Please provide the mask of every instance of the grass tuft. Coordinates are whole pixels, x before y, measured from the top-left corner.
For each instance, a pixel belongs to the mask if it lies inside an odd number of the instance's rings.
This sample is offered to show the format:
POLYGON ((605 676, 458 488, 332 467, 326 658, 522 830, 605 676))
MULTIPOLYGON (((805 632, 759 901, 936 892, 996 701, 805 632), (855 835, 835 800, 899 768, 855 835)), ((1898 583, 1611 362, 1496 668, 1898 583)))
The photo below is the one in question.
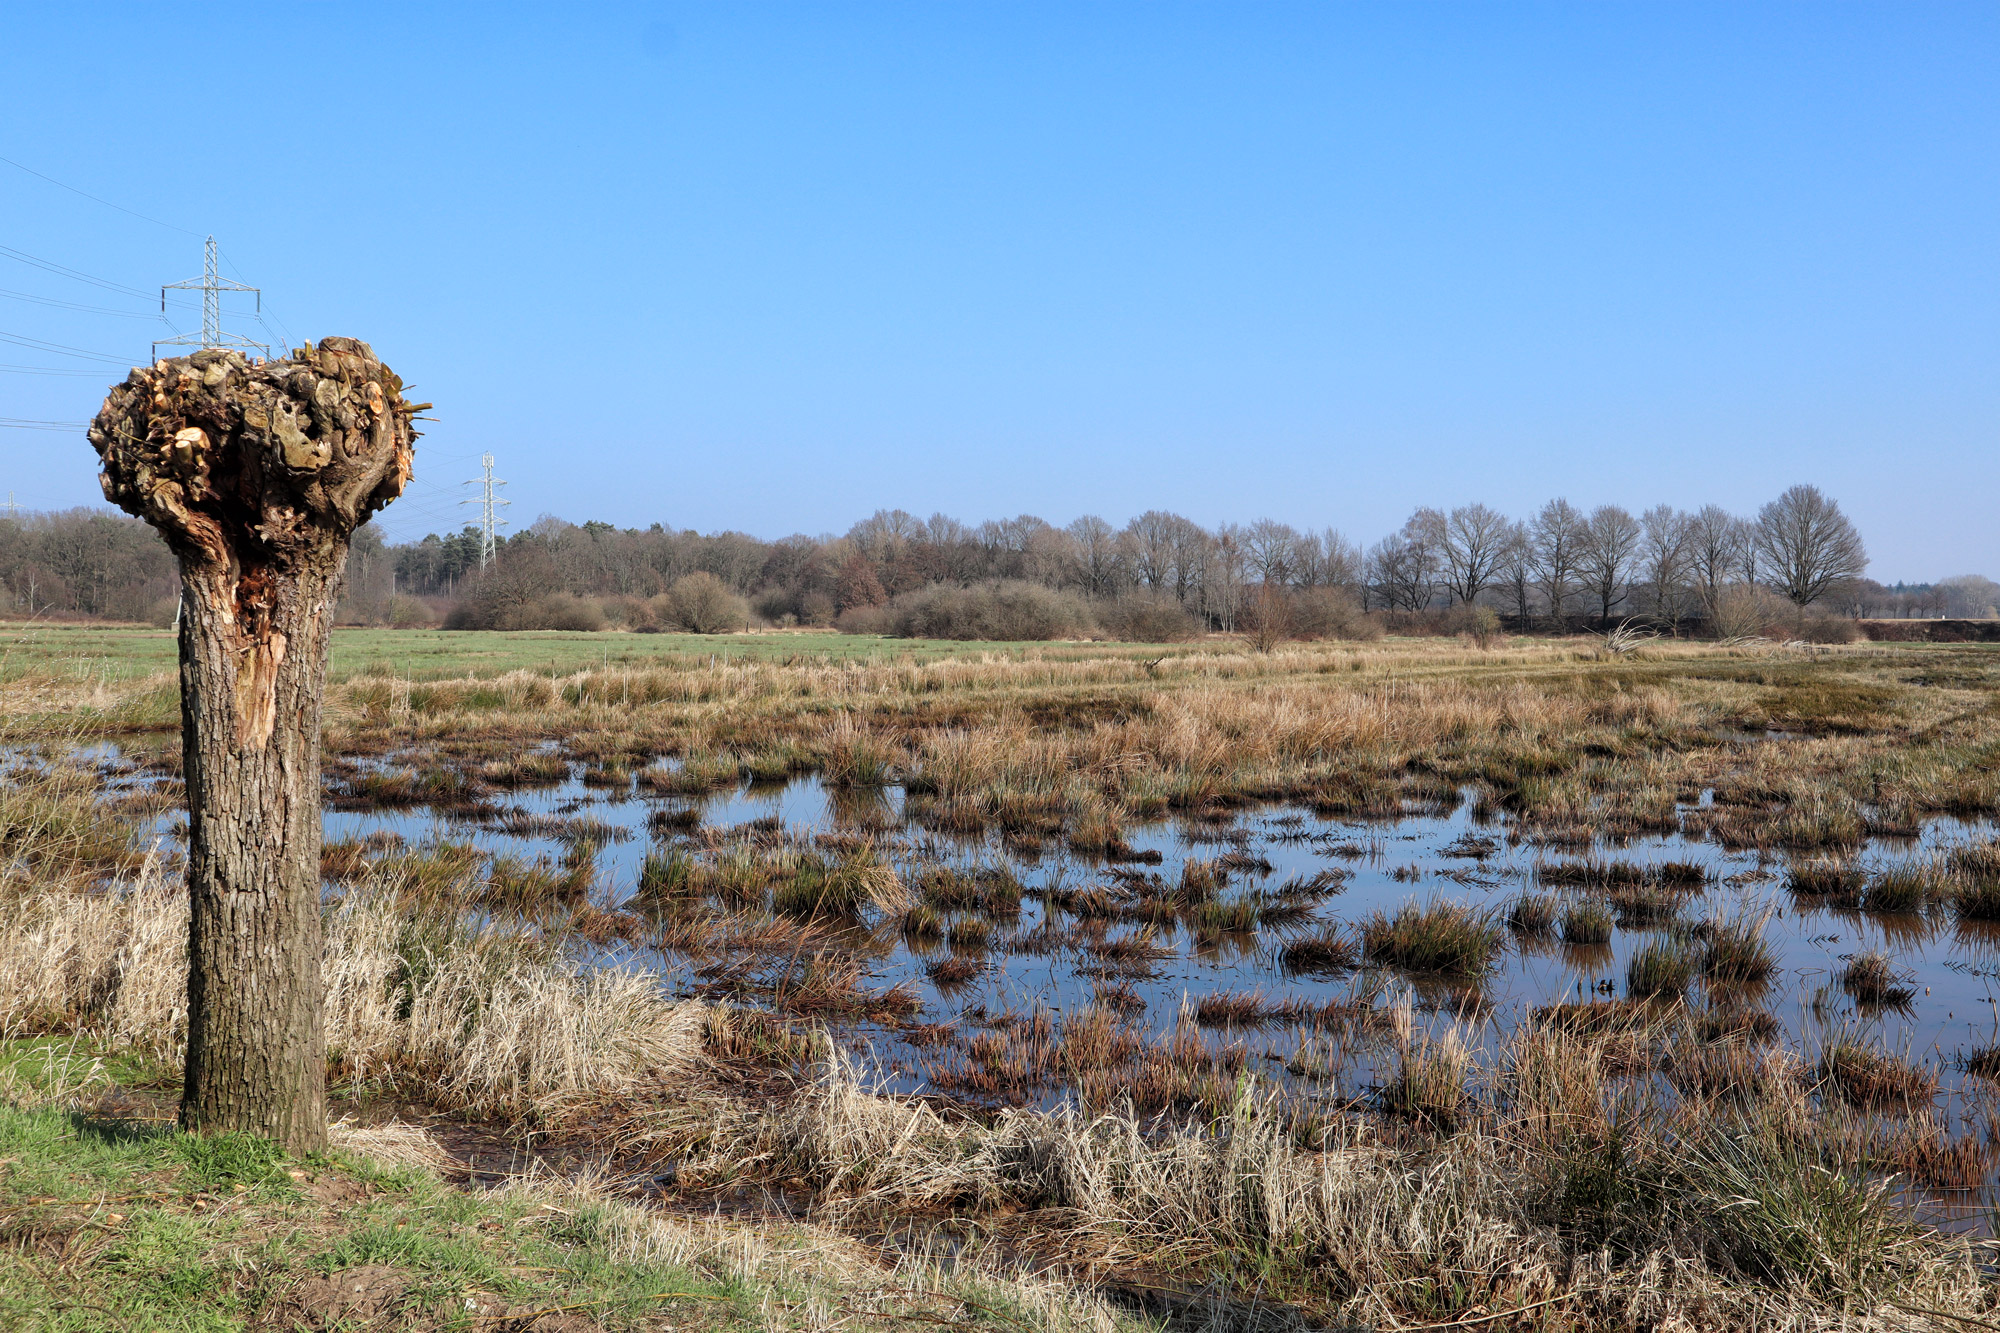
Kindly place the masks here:
POLYGON ((1363 952, 1373 961, 1418 972, 1465 977, 1482 976, 1494 966, 1504 945, 1503 932, 1491 914, 1447 899, 1426 903, 1406 902, 1392 915, 1377 911, 1361 925, 1363 952))

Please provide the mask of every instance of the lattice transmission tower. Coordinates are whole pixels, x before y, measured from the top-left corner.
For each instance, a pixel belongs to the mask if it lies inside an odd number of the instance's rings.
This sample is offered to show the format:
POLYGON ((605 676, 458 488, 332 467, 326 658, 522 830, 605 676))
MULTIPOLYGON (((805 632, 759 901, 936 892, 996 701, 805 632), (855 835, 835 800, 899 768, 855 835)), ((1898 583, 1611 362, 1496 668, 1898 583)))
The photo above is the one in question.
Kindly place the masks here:
POLYGON ((153 353, 156 360, 160 346, 189 346, 205 349, 231 349, 245 352, 256 351, 267 359, 271 353, 268 345, 222 331, 221 299, 224 292, 249 292, 257 298, 257 312, 261 314, 261 289, 219 278, 217 267, 217 248, 215 239, 211 234, 205 242, 205 269, 203 278, 165 285, 161 289, 161 311, 164 316, 167 304, 166 293, 171 290, 198 290, 202 293, 203 311, 203 327, 200 335, 183 335, 153 342, 153 353))
POLYGON ((482 477, 470 480, 463 484, 482 488, 478 496, 460 501, 461 504, 474 504, 480 506, 480 526, 481 538, 480 566, 483 571, 496 556, 496 527, 507 525, 507 521, 498 517, 497 507, 509 505, 511 501, 498 497, 495 489, 508 483, 493 476, 494 456, 488 453, 482 455, 482 477))

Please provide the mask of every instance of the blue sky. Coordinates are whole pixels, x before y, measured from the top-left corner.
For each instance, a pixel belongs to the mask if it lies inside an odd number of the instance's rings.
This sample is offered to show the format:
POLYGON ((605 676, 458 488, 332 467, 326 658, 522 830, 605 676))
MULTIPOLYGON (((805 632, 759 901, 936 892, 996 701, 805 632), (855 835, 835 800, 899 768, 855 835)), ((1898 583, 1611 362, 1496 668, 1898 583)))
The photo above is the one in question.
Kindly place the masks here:
MULTIPOLYGON (((1797 480, 1821 484, 1857 518, 1885 580, 1999 571, 2000 85, 2000 10, 1990 5, 1015 4, 654 6, 10 6, 0 57, 0 155, 169 226, 128 216, 0 163, 0 245, 130 290, 95 287, 0 255, 0 290, 136 314, 81 311, 0 295, 0 331, 133 362, 162 330, 142 292, 197 274, 207 231, 291 338, 361 336, 438 407, 413 493, 385 517, 398 536, 454 524, 481 451, 495 453, 519 522, 540 514, 778 535, 839 530, 879 506, 978 518, 1175 509, 1208 523, 1268 516, 1373 540, 1419 505, 1483 500, 1519 514, 1544 502, 1755 506, 1797 480)), ((94 461, 80 432, 0 430, 0 489, 37 508, 95 501, 94 461)), ((84 420, 120 366, 8 344, 0 364, 91 371, 59 376, 0 369, 0 419, 84 420)))

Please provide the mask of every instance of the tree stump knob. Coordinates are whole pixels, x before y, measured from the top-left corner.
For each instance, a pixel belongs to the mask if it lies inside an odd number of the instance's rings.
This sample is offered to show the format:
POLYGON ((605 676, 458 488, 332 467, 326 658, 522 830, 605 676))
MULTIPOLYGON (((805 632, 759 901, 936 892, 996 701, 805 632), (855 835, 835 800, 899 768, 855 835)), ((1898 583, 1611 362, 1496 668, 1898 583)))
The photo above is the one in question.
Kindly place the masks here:
POLYGON ((212 572, 258 566, 277 576, 343 552, 353 530, 399 495, 412 476, 415 414, 431 406, 406 402, 402 381, 359 340, 332 336, 283 358, 254 362, 236 351, 210 349, 136 368, 111 391, 87 434, 102 460, 101 481, 106 499, 155 526, 184 562, 212 572))

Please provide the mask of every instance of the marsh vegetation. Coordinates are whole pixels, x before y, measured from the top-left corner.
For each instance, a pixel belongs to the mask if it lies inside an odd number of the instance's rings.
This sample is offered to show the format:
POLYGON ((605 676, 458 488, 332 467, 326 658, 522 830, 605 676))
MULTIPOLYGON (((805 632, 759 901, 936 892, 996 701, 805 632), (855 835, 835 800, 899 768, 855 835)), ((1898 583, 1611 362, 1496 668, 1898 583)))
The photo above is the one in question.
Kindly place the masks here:
MULTIPOLYGON (((1988 1318, 1999 1297, 1983 1257, 2000 1110, 1991 991, 2000 887, 2000 659, 1978 646, 1708 647, 1663 643, 1614 657, 1581 640, 1125 650, 1106 646, 839 657, 765 639, 754 656, 653 651, 640 662, 410 672, 347 657, 328 693, 327 1006, 336 1113, 424 1125, 449 1177, 492 1183, 456 1144, 468 1133, 651 1210, 726 1209, 745 1229, 814 1226, 872 1248, 885 1273, 947 1240, 994 1281, 1061 1276, 1061 1301, 1009 1305, 1010 1318, 1409 1326, 1508 1316, 1533 1327, 1904 1326, 1913 1307, 1988 1318)), ((10 758, 0 809, 11 909, 0 937, 0 1019, 17 1040, 69 1042, 107 1064, 71 1101, 100 1117, 170 1104, 185 905, 174 889, 178 800, 167 677, 56 661, 46 643, 21 648, 0 684, 10 758)))

